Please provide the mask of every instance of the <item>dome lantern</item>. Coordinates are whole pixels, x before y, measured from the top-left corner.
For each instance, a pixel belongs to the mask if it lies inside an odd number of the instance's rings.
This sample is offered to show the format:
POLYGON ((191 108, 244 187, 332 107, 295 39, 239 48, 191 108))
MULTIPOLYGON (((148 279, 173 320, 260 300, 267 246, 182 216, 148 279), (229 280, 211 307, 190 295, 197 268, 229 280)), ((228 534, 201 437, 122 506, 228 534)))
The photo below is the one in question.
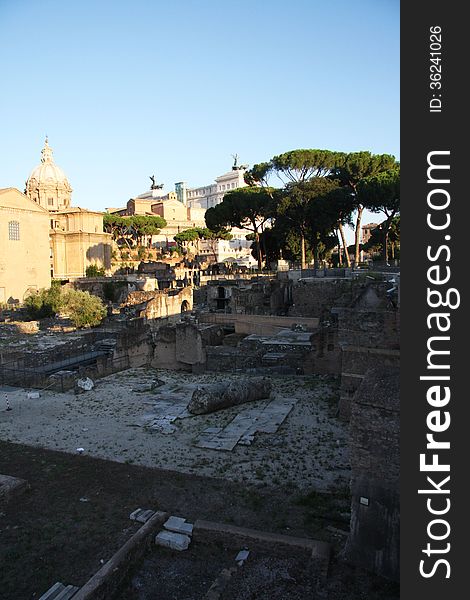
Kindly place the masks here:
POLYGON ((65 174, 59 166, 55 164, 53 157, 53 152, 48 142, 48 137, 46 136, 44 146, 41 152, 41 162, 31 173, 26 183, 25 194, 31 199, 36 202, 48 211, 56 211, 69 208, 71 204, 71 197, 72 189, 65 174))

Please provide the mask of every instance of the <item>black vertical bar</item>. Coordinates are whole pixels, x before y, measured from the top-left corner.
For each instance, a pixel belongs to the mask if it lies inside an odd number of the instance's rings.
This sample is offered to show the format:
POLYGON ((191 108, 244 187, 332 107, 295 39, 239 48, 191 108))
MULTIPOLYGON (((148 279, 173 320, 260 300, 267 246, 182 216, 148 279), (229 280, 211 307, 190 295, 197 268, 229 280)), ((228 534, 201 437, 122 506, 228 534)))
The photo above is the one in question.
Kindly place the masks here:
POLYGON ((470 236, 467 224, 467 193, 464 178, 469 168, 463 146, 464 135, 469 128, 468 108, 464 106, 468 70, 464 60, 469 54, 467 25, 459 3, 430 1, 402 3, 401 12, 401 207, 401 313, 402 317, 401 452, 401 596, 404 600, 419 598, 448 600, 467 596, 467 572, 468 502, 466 490, 470 475, 466 462, 469 452, 470 429, 468 392, 463 385, 468 353, 464 336, 470 329, 465 317, 467 303, 463 288, 468 273, 467 240, 470 236), (433 448, 433 440, 450 444, 450 448, 433 448), (427 470, 434 459, 437 464, 435 471, 427 470), (449 354, 432 354, 431 349, 445 351, 449 354), (420 468, 420 455, 425 456, 420 468), (432 164, 450 168, 434 168, 432 164), (447 391, 451 398, 445 401, 447 391))

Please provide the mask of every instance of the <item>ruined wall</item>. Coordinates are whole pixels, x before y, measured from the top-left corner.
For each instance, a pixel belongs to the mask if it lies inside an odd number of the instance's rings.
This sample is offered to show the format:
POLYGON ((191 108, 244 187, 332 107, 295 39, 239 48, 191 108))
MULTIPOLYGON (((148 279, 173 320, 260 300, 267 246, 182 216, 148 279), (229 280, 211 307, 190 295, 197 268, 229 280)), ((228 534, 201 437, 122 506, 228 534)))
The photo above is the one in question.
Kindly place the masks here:
POLYGON ((312 334, 311 339, 312 350, 305 356, 304 365, 304 372, 307 374, 329 374, 340 375, 342 368, 342 352, 338 340, 338 329, 334 326, 325 326, 312 334))
POLYGON ((179 317, 183 311, 191 311, 193 307, 193 296, 191 287, 186 287, 181 289, 157 291, 139 291, 131 292, 128 296, 123 307, 125 313, 149 320, 174 317, 179 317))
POLYGON ((226 312, 232 312, 232 293, 237 284, 235 281, 229 281, 219 280, 221 281, 212 282, 205 287, 206 291, 206 300, 208 308, 212 310, 220 310, 226 312))
POLYGON ((367 371, 354 397, 351 409, 350 432, 350 450, 352 474, 351 485, 352 500, 350 533, 344 552, 345 558, 350 562, 386 577, 398 580, 399 574, 399 489, 400 454, 399 435, 400 431, 399 368, 381 366, 367 371))
POLYGON ((263 353, 261 349, 253 349, 250 351, 245 351, 241 352, 239 348, 227 346, 206 347, 206 368, 208 371, 221 372, 231 372, 240 369, 253 369, 261 365, 261 361, 263 353))
POLYGON ((260 281, 252 282, 248 285, 244 281, 244 285, 233 289, 232 294, 232 312, 240 314, 259 315, 273 315, 282 316, 287 314, 288 308, 291 303, 291 282, 284 282, 272 279, 272 280, 265 279, 260 281))
POLYGON ((338 340, 342 353, 342 370, 339 409, 341 418, 348 420, 350 414, 351 400, 359 386, 368 368, 381 365, 398 367, 400 359, 400 316, 398 310, 370 310, 342 309, 337 311, 338 323, 338 340))
POLYGON ((313 331, 317 329, 319 325, 319 320, 315 318, 303 317, 288 317, 282 316, 260 315, 208 313, 201 313, 197 316, 200 323, 216 323, 234 327, 236 333, 244 334, 248 335, 252 334, 263 335, 273 335, 284 329, 290 329, 296 326, 300 326, 306 331, 313 331))
POLYGON ((151 331, 146 322, 142 319, 136 319, 126 322, 125 327, 117 336, 116 345, 112 356, 113 362, 121 368, 135 368, 147 365, 150 361, 153 353, 153 349, 151 331))
POLYGON ((352 302, 354 295, 358 293, 361 285, 357 280, 347 279, 309 279, 296 283, 292 288, 292 305, 289 309, 289 316, 311 316, 320 318, 321 320, 328 319, 330 311, 334 307, 348 306, 352 302))
POLYGON ((52 336, 38 335, 31 334, 29 337, 13 344, 4 345, 0 346, 0 364, 12 369, 32 369, 53 363, 62 360, 66 360, 79 354, 89 352, 97 338, 97 330, 89 330, 87 331, 77 332, 52 336))
POLYGON ((193 322, 181 322, 174 324, 169 324, 158 328, 153 334, 153 353, 150 361, 151 367, 191 371, 195 365, 203 366, 206 362, 206 343, 219 343, 223 334, 219 327, 205 328, 201 331, 193 322))
POLYGON ((92 277, 88 278, 80 278, 70 283, 65 286, 82 291, 86 291, 100 298, 105 302, 110 300, 113 302, 120 303, 127 297, 128 291, 128 286, 130 282, 125 279, 117 278, 92 277))
POLYGON ((176 328, 171 325, 166 325, 158 328, 153 334, 153 347, 154 345, 153 355, 151 359, 150 366, 157 368, 176 370, 190 370, 190 365, 185 365, 177 360, 176 353, 176 328))
POLYGON ((342 309, 337 311, 338 321, 338 329, 340 341, 345 346, 394 349, 399 349, 400 345, 399 339, 400 331, 400 313, 396 310, 373 310, 369 309, 363 310, 356 308, 351 309, 342 309))
POLYGON ((193 294, 193 301, 195 309, 203 307, 207 305, 208 299, 208 294, 207 294, 209 286, 205 285, 194 289, 193 294))
POLYGON ((208 371, 227 372, 238 370, 254 369, 263 370, 268 369, 280 372, 284 371, 289 373, 304 372, 304 366, 305 358, 311 350, 310 333, 306 332, 295 332, 285 329, 272 336, 261 336, 253 334, 242 339, 237 347, 229 346, 206 347, 207 362, 206 367, 208 371))
POLYGON ((190 365, 200 363, 204 363, 206 358, 201 333, 196 325, 191 323, 178 323, 175 327, 176 331, 175 348, 176 357, 179 362, 190 365))
POLYGON ((50 387, 62 391, 71 388, 77 376, 102 377, 124 369, 143 366, 149 363, 153 350, 150 327, 143 319, 134 319, 88 330, 69 333, 44 334, 29 335, 19 343, 9 344, 6 348, 0 345, 0 381, 14 385, 34 387, 50 387))
POLYGON ((270 295, 271 286, 269 284, 261 283, 256 283, 247 288, 238 288, 233 291, 233 300, 232 302, 233 312, 237 313, 258 315, 271 314, 270 295))

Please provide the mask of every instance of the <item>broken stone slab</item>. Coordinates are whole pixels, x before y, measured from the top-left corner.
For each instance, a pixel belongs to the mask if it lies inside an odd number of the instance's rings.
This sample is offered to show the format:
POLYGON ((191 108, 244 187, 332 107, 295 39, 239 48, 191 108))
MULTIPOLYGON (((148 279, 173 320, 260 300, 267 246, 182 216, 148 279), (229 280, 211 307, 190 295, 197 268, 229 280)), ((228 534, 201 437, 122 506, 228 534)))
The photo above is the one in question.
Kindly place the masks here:
POLYGON ((91 391, 94 387, 94 383, 92 379, 87 377, 83 378, 76 381, 75 386, 75 393, 78 394, 83 393, 87 391, 91 391))
POLYGON ((78 587, 71 585, 66 586, 58 581, 46 592, 37 600, 68 600, 73 597, 79 589, 78 587))
POLYGON ((187 411, 187 400, 176 399, 174 402, 170 400, 163 400, 156 404, 152 404, 155 412, 142 415, 138 419, 134 424, 139 427, 144 427, 158 431, 164 434, 173 434, 178 429, 172 423, 177 419, 185 418, 187 416, 192 416, 187 411))
POLYGON ((190 403, 188 405, 188 411, 193 414, 205 414, 233 406, 262 399, 269 398, 271 391, 271 382, 265 378, 252 378, 248 379, 234 381, 228 384, 218 384, 199 387, 193 392, 190 403))
POLYGON ((144 509, 138 508, 129 515, 130 520, 132 520, 145 524, 155 513, 155 511, 148 509, 144 509))
POLYGON ((174 516, 170 516, 168 520, 163 525, 166 530, 187 535, 192 536, 193 528, 193 524, 187 523, 185 518, 178 517, 174 516))
POLYGON ((271 434, 276 433, 290 412, 297 402, 297 399, 284 399, 276 398, 267 405, 262 411, 252 425, 240 439, 239 443, 243 445, 249 445, 253 442, 256 432, 271 434))
POLYGON ((192 539, 187 535, 170 531, 160 531, 155 538, 155 544, 171 549, 179 551, 183 551, 187 549, 192 539))
POLYGON ((260 405, 256 405, 244 409, 225 427, 212 435, 203 433, 197 441, 196 446, 202 448, 227 451, 232 451, 239 441, 242 436, 250 429, 257 420, 263 409, 260 405))
POLYGON ((235 558, 235 562, 240 566, 246 561, 250 553, 248 549, 241 549, 235 558))

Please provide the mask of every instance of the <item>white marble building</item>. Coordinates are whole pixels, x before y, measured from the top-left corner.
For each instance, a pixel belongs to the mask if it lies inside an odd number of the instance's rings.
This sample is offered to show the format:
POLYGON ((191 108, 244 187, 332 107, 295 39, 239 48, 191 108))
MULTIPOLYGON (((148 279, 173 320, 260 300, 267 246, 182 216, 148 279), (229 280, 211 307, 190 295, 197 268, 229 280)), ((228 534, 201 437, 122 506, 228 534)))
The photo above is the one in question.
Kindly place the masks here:
POLYGON ((246 171, 246 166, 236 166, 236 163, 230 171, 216 178, 214 183, 196 188, 186 188, 186 182, 180 182, 175 184, 175 190, 179 200, 184 203, 190 208, 201 208, 206 210, 222 202, 224 195, 229 191, 245 186, 244 175, 246 171))

